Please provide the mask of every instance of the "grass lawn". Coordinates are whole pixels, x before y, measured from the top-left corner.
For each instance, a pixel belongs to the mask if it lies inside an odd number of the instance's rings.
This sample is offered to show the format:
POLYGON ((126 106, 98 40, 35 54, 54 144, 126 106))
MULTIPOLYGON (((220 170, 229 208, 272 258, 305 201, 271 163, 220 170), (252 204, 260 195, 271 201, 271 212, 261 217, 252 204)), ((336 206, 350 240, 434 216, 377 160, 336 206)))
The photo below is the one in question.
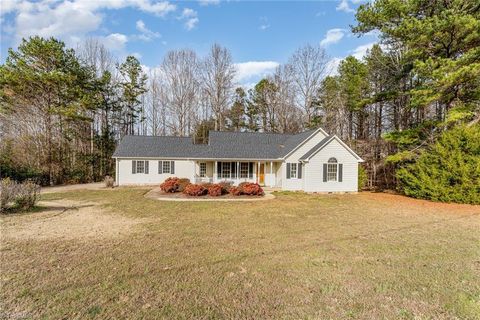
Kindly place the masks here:
POLYGON ((277 193, 274 200, 254 202, 168 202, 145 199, 146 189, 122 188, 111 190, 76 191, 43 195, 47 208, 40 212, 2 217, 0 318, 102 318, 153 318, 330 319, 412 319, 480 319, 480 206, 441 204, 384 194, 363 193, 356 195, 309 195, 298 193, 277 193))

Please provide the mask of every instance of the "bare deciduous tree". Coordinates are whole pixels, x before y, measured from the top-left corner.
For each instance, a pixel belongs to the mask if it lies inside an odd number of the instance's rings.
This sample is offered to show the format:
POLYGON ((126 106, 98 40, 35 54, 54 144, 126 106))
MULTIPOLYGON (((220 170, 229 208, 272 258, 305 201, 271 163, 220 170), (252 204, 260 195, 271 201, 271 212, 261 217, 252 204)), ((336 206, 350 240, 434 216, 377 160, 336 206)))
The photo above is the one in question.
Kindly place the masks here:
POLYGON ((167 53, 162 63, 161 68, 165 82, 165 99, 169 115, 169 126, 172 133, 176 135, 185 136, 189 135, 192 131, 197 112, 196 107, 196 103, 198 99, 199 86, 198 75, 199 66, 196 54, 190 50, 180 50, 178 51, 171 51, 167 53))
POLYGON ((289 63, 293 69, 293 76, 297 91, 297 105, 305 112, 306 124, 311 122, 314 110, 314 100, 323 79, 327 75, 329 58, 323 48, 319 46, 307 45, 296 50, 290 59, 289 63))
POLYGON ((215 130, 221 130, 225 128, 225 114, 227 109, 230 104, 233 93, 234 85, 233 80, 236 72, 230 52, 225 48, 215 43, 211 48, 209 55, 202 61, 201 68, 201 78, 204 91, 208 99, 215 117, 215 130))

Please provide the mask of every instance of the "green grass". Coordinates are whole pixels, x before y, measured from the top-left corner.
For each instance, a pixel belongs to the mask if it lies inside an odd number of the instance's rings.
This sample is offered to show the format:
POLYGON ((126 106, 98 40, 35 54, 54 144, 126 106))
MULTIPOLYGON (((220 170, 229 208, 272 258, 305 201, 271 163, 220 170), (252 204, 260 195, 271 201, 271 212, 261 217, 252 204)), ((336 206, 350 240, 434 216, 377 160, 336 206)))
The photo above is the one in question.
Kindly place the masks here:
POLYGON ((25 313, 34 318, 131 318, 154 319, 158 318, 203 319, 229 318, 354 319, 453 319, 480 319, 480 207, 438 204, 381 194, 337 195, 322 196, 288 192, 278 193, 275 200, 254 202, 165 202, 143 198, 144 189, 121 188, 110 191, 80 191, 42 196, 47 200, 63 199, 97 202, 114 215, 141 220, 141 224, 127 235, 112 238, 67 240, 30 240, 6 239, 1 247, 2 285, 0 296, 5 314, 25 313))

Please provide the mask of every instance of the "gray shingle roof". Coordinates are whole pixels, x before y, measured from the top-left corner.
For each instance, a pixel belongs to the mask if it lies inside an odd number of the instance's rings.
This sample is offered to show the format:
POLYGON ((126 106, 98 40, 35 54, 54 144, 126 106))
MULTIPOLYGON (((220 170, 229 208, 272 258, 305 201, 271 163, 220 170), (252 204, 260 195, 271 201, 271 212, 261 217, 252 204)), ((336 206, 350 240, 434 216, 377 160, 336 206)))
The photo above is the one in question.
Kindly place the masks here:
POLYGON ((182 158, 225 159, 278 159, 283 157, 311 135, 316 130, 310 130, 297 134, 248 133, 246 132, 225 132, 211 131, 209 134, 209 144, 193 144, 192 137, 148 136, 126 136, 121 140, 112 157, 149 157, 182 158))

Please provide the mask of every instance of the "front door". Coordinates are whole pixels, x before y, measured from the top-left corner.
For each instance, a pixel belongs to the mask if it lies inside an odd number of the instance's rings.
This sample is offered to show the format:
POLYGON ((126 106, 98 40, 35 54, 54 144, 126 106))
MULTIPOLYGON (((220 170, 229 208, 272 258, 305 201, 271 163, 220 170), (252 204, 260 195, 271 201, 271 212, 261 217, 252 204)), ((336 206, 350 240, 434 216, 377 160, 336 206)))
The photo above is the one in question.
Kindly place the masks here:
POLYGON ((265 176, 264 172, 265 167, 264 163, 261 163, 260 166, 259 179, 259 183, 260 185, 264 185, 265 181, 265 176))

